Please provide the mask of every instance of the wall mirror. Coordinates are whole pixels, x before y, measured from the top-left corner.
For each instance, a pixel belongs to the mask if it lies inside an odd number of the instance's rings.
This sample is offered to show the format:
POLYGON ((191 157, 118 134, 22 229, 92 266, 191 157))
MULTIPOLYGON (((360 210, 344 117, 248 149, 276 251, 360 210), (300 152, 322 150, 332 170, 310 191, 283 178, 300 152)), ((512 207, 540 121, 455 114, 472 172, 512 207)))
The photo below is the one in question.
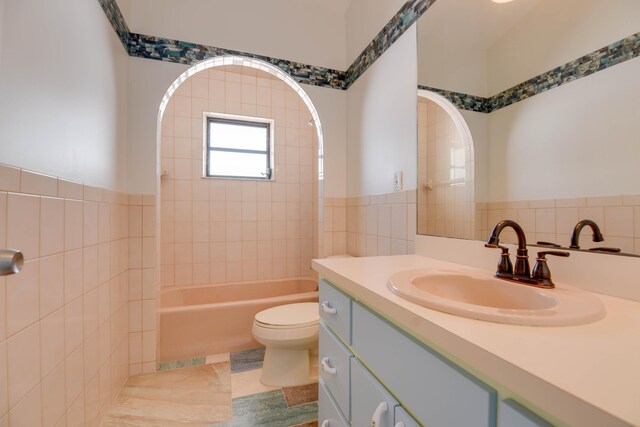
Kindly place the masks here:
MULTIPOLYGON (((640 3, 636 0, 516 0, 500 4, 490 0, 441 0, 434 3, 418 21, 418 234, 485 240, 493 226, 502 219, 514 219, 526 230, 527 243, 570 248, 574 226, 585 218, 596 222, 605 240, 594 243, 589 225, 579 234, 579 249, 640 255, 640 79, 640 3)), ((503 233, 502 241, 515 242, 514 233, 503 233)))

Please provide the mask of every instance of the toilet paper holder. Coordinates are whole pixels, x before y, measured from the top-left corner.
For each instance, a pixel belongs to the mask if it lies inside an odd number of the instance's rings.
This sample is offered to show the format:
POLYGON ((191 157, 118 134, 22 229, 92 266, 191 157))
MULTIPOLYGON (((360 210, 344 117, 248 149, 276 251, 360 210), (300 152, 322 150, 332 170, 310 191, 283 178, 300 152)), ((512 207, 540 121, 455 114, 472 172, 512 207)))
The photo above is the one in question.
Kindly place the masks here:
POLYGON ((4 276, 18 273, 23 269, 24 258, 22 252, 18 250, 14 249, 0 249, 0 276, 4 276))

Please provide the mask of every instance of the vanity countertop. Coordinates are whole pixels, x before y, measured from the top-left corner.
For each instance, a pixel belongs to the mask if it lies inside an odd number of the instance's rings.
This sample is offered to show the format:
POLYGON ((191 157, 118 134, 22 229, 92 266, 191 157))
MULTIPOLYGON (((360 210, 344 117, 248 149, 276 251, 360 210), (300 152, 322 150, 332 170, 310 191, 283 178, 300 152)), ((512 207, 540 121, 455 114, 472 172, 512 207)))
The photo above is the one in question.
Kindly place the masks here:
POLYGON ((401 271, 425 268, 452 268, 460 265, 416 255, 323 259, 313 261, 313 268, 328 280, 393 322, 410 334, 433 347, 475 375, 483 379, 507 396, 512 395, 542 410, 555 421, 574 426, 640 426, 640 302, 598 294, 605 306, 607 313, 604 319, 586 325, 562 327, 535 327, 501 324, 460 317, 422 307, 394 295, 387 287, 387 279, 393 274, 401 271))

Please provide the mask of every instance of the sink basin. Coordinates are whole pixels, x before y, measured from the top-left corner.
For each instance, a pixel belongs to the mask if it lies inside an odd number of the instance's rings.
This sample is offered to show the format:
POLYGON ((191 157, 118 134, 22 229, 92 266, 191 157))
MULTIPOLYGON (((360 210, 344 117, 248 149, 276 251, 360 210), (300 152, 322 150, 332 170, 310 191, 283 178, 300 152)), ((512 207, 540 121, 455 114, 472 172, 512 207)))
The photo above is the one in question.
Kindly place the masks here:
POLYGON ((510 324, 536 326, 568 326, 588 323, 604 318, 605 311, 603 303, 593 294, 577 289, 564 286, 553 289, 543 289, 502 280, 480 270, 454 269, 440 270, 425 269, 399 272, 389 278, 388 286, 392 292, 405 299, 425 307, 464 317, 510 324))

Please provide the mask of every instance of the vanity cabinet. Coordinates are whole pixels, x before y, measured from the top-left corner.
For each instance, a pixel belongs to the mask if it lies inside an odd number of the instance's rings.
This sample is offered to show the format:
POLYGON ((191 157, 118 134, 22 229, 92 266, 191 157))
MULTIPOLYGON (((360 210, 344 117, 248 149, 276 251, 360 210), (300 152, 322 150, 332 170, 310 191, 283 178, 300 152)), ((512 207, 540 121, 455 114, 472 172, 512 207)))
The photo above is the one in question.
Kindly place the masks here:
POLYGON ((487 427, 495 425, 496 391, 408 336, 357 302, 353 302, 352 335, 352 349, 376 375, 426 426, 464 426, 487 427))
POLYGON ((499 407, 499 412, 500 416, 499 418, 498 427, 551 427, 553 426, 535 414, 523 407, 512 399, 508 399, 500 402, 499 407))
POLYGON ((550 425, 512 400, 499 401, 495 390, 424 344, 414 339, 388 321, 338 289, 322 278, 319 286, 321 310, 320 343, 319 348, 320 394, 319 427, 340 426, 346 423, 354 427, 374 425, 378 427, 415 427, 421 425, 432 427, 466 426, 499 427, 546 427, 550 425))

